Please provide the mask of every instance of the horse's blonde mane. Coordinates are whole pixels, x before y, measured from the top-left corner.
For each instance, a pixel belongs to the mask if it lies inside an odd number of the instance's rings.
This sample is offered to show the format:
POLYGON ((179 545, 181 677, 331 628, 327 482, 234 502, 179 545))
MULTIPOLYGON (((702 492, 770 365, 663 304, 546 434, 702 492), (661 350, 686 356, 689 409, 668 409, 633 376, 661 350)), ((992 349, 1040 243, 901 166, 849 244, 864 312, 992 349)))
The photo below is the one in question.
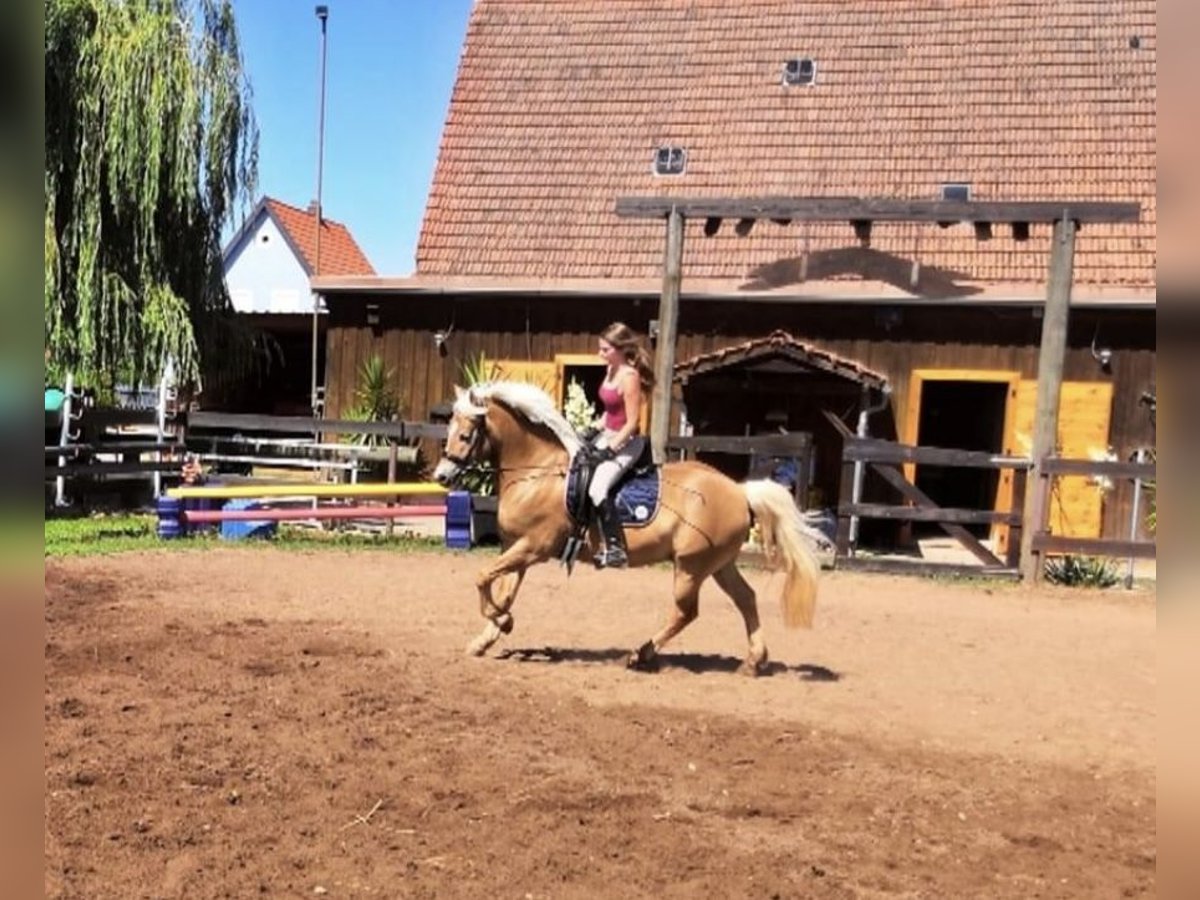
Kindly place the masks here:
POLYGON ((558 410, 550 397, 544 390, 530 383, 507 381, 493 381, 478 384, 458 396, 454 405, 455 412, 466 415, 475 415, 483 413, 482 404, 489 400, 496 400, 533 422, 547 426, 573 458, 580 446, 580 439, 573 428, 558 410))

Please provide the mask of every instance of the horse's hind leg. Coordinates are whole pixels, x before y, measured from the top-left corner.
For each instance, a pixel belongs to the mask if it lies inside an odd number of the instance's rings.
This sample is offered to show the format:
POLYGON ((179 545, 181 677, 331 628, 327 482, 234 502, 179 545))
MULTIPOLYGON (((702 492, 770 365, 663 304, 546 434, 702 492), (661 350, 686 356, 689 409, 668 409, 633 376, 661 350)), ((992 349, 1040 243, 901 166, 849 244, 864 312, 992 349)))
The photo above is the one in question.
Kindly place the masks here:
POLYGON ((756 595, 753 589, 738 570, 734 562, 731 562, 713 574, 716 582, 731 598, 744 619, 749 646, 748 654, 739 671, 752 676, 760 674, 765 668, 769 657, 762 636, 762 630, 757 608, 756 595))
POLYGON ((646 670, 653 670, 657 668, 657 656, 662 647, 678 634, 697 617, 700 585, 708 575, 690 571, 685 564, 676 561, 674 588, 674 607, 671 617, 665 627, 652 638, 631 654, 627 662, 628 667, 646 670))

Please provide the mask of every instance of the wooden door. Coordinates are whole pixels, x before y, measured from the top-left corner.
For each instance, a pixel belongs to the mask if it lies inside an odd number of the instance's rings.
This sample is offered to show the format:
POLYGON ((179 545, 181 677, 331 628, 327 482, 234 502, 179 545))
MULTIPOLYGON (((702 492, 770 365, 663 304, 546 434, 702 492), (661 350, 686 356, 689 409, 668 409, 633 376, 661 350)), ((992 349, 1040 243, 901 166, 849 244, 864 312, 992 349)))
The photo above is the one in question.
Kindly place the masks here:
MULTIPOLYGON (((928 369, 914 369, 910 377, 902 436, 905 442, 915 446, 920 444, 919 426, 922 406, 923 386, 928 381, 961 381, 1004 384, 1006 393, 1001 452, 1005 455, 1016 455, 1023 451, 1016 450, 1015 439, 1017 419, 1016 412, 1021 381, 1019 372, 1010 370, 928 369)), ((999 512, 1011 512, 1013 489, 1013 470, 1001 468, 992 509, 999 512)), ((1007 550, 1009 529, 1007 525, 993 525, 989 537, 995 542, 996 554, 1002 557, 1007 550)), ((904 470, 906 480, 916 485, 916 466, 906 463, 904 470)))
MULTIPOLYGON (((1101 458, 1108 452, 1109 431, 1113 390, 1110 382, 1064 382, 1061 388, 1057 439, 1058 455, 1065 458, 1088 459, 1101 458)), ((1054 535, 1088 538, 1101 537, 1103 491, 1086 476, 1057 477, 1048 505, 1047 526, 1054 535)), ((1036 406, 1037 382, 1033 380, 1020 381, 1016 409, 1015 445, 1017 454, 1027 455, 1031 452, 1036 406)))

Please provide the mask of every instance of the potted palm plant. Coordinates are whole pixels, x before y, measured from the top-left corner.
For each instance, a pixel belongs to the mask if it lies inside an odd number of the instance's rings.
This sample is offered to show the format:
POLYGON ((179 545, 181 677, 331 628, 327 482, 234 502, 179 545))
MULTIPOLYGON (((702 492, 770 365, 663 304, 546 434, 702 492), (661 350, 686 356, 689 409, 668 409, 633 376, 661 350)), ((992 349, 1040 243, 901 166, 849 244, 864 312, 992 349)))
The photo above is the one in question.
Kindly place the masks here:
MULTIPOLYGON (((395 422, 401 418, 403 411, 403 400, 394 385, 394 372, 386 367, 380 356, 375 354, 363 362, 358 373, 358 381, 354 394, 354 405, 346 412, 346 417, 351 420, 367 422, 395 422)), ((381 435, 363 434, 353 434, 348 438, 351 443, 374 449, 387 447, 391 439, 381 435)), ((386 465, 386 455, 381 452, 366 455, 372 470, 386 465)), ((407 460, 420 468, 419 454, 418 458, 407 460)))

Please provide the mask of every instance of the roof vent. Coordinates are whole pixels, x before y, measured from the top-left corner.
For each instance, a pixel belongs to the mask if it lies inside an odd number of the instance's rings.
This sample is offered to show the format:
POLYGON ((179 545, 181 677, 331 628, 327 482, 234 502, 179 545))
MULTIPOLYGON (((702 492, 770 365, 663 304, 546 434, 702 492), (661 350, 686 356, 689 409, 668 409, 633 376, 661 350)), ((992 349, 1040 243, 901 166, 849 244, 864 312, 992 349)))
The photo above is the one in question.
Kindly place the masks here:
POLYGON ((970 202, 971 198, 971 187, 969 183, 957 182, 950 182, 941 184, 940 195, 941 201, 964 202, 970 202))
POLYGON ((656 150, 654 158, 654 174, 659 175, 680 175, 684 173, 686 166, 686 151, 683 147, 673 146, 661 146, 656 150))
POLYGON ((782 81, 785 86, 810 86, 814 84, 817 69, 815 60, 807 57, 790 59, 785 62, 782 81))

